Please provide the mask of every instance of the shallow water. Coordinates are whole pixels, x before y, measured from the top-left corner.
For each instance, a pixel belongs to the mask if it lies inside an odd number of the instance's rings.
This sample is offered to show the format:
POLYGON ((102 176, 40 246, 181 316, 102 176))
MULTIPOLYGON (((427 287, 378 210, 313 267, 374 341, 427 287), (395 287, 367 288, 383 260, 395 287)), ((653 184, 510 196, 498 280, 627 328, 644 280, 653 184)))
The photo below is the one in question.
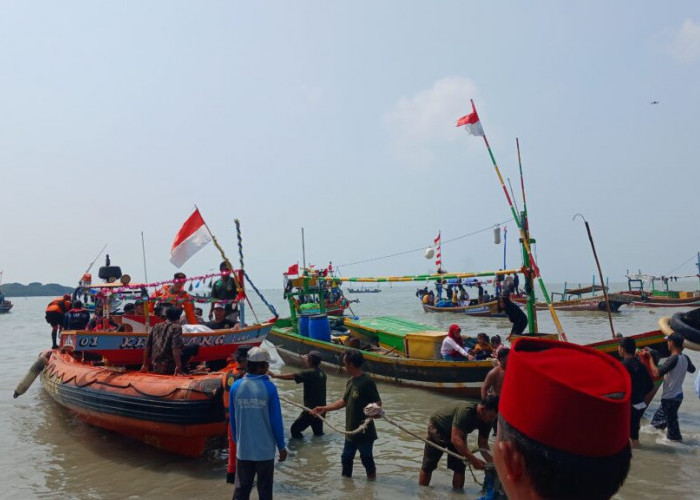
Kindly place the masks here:
MULTIPOLYGON (((43 311, 50 298, 14 298, 15 307, 10 314, 0 315, 0 333, 5 341, 6 361, 0 389, 0 449, 4 450, 0 459, 0 498, 129 499, 155 498, 192 499, 231 498, 232 486, 225 483, 226 460, 221 453, 195 460, 177 457, 80 422, 51 399, 36 381, 26 394, 17 399, 11 398, 15 387, 36 358, 40 350, 50 346, 50 327, 44 322, 43 311)), ((422 443, 384 421, 377 422, 379 438, 374 447, 379 475, 375 483, 366 481, 358 458, 353 480, 341 479, 339 458, 344 437, 328 429, 324 437, 290 441, 288 461, 275 466, 275 498, 317 497, 322 498, 478 498, 480 488, 467 477, 465 493, 454 493, 444 460, 433 476, 431 488, 418 488, 417 478, 422 456, 422 443)), ((630 475, 616 498, 697 498, 700 466, 700 401, 692 389, 694 375, 685 377, 685 400, 679 411, 684 444, 667 443, 663 434, 647 425, 658 404, 658 396, 647 412, 641 436, 642 448, 635 450, 630 475)), ((362 301, 352 305, 354 312, 364 317, 387 314, 396 315, 445 329, 453 322, 460 324, 464 333, 508 334, 509 321, 423 312, 414 295, 415 287, 398 286, 382 288, 382 293, 348 296, 362 301)), ((420 390, 379 383, 378 388, 388 415, 413 432, 423 436, 427 419, 433 410, 452 398, 420 390)), ((611 330, 605 313, 563 313, 559 315, 570 340, 583 343, 608 338, 611 330)), ((656 329, 658 318, 672 314, 676 309, 623 309, 614 316, 615 330, 629 334, 656 329)), ((283 397, 301 402, 302 389, 291 381, 275 381, 283 397)), ((329 374, 328 401, 341 397, 345 382, 345 375, 329 374)), ((287 429, 298 413, 297 408, 283 402, 283 413, 287 429)), ((284 312, 280 290, 266 291, 267 299, 284 312)), ((541 331, 554 331, 553 323, 546 313, 539 313, 541 331)), ((331 422, 343 428, 343 411, 330 414, 331 422)), ((262 319, 269 315, 255 300, 256 314, 262 319)), ((686 351, 699 367, 700 353, 686 351)), ((276 366, 284 372, 294 368, 276 366)))

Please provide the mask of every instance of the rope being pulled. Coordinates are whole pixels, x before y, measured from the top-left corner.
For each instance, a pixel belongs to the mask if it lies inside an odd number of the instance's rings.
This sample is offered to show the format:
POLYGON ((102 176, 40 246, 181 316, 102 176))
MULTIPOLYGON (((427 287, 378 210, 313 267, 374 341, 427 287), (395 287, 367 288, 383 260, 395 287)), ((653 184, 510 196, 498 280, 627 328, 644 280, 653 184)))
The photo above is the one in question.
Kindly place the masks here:
MULTIPOLYGON (((359 427, 352 431, 341 430, 329 423, 327 419, 318 415, 314 415, 320 419, 327 425, 338 432, 346 436, 353 435, 364 432, 369 424, 373 419, 382 418, 389 423, 395 426, 404 432, 418 439, 426 444, 465 462, 476 484, 483 487, 483 483, 477 479, 471 466, 467 458, 422 437, 407 429, 386 415, 384 409, 375 403, 371 403, 364 408, 364 412, 367 417, 359 427)), ((312 410, 300 404, 280 396, 279 399, 310 413, 312 413, 312 410)), ((487 468, 493 465, 487 464, 487 468)), ((485 451, 490 453, 490 449, 485 451)))

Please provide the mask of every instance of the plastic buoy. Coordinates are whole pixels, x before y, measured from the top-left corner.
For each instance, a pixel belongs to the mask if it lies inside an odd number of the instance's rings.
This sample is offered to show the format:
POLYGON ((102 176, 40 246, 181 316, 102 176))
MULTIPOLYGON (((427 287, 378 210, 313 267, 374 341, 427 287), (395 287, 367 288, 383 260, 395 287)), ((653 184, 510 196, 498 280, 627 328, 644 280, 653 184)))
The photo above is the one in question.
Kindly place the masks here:
POLYGON ((39 374, 43 371, 48 362, 48 358, 43 355, 40 355, 30 368, 28 372, 22 380, 17 386, 12 397, 16 398, 21 395, 25 393, 34 381, 39 374))
POLYGON ((425 258, 430 260, 431 259, 434 257, 435 253, 435 252, 434 248, 430 247, 427 247, 424 253, 425 258))

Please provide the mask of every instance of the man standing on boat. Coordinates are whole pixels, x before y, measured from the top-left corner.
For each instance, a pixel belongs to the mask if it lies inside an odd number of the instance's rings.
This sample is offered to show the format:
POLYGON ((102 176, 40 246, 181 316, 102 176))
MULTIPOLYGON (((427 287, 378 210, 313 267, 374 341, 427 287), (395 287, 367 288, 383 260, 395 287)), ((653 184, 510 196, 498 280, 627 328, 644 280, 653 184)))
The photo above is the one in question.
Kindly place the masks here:
MULTIPOLYGON (((233 302, 238 297, 238 291, 235 280, 232 275, 232 271, 226 261, 222 261, 219 267, 221 273, 221 277, 213 285, 211 293, 211 297, 219 301, 226 301, 224 306, 226 319, 227 318, 234 323, 238 321, 238 311, 233 302)), ((213 301, 209 313, 209 319, 213 319, 215 303, 213 301)))
MULTIPOLYGON (((363 372, 362 366, 364 359, 362 352, 357 349, 348 349, 344 354, 343 359, 345 370, 351 376, 346 385, 346 389, 343 397, 328 405, 318 406, 313 409, 313 414, 320 415, 326 412, 346 408, 346 432, 355 431, 365 421, 364 408, 371 403, 382 404, 374 381, 363 372)), ((344 448, 341 456, 342 476, 348 478, 352 477, 354 457, 359 449, 361 460, 369 480, 376 480, 376 467, 373 456, 373 444, 377 437, 374 422, 370 422, 364 431, 356 434, 346 435, 344 448)))
MULTIPOLYGON (((488 396, 477 404, 464 401, 458 401, 436 411, 431 415, 428 426, 428 441, 462 456, 477 470, 484 470, 485 462, 474 455, 469 449, 467 442, 467 435, 478 428, 478 444, 480 452, 486 462, 493 462, 488 446, 488 437, 498 413, 499 396, 488 396)), ((444 452, 427 443, 424 448, 424 454, 419 476, 419 486, 429 486, 433 472, 444 452)), ((455 490, 464 488, 466 465, 464 461, 448 454, 447 467, 454 472, 452 485, 455 490)))
POLYGON ((499 297, 498 302, 499 311, 504 311, 506 315, 512 324, 511 335, 518 335, 522 334, 527 326, 528 322, 526 314, 522 311, 518 305, 511 301, 508 293, 505 293, 499 297))
MULTIPOLYGON (((326 404, 326 383, 327 377, 325 373, 319 368, 322 360, 321 355, 318 351, 313 350, 303 357, 309 369, 297 373, 287 374, 278 374, 268 373, 273 378, 284 380, 293 380, 298 384, 303 382, 303 401, 306 408, 312 409, 318 406, 322 406, 326 404)), ((299 416, 291 426, 291 434, 293 438, 301 439, 303 436, 302 432, 307 428, 311 426, 314 435, 319 436, 323 435, 323 421, 317 418, 313 415, 304 409, 299 416)))
POLYGON ((182 359, 182 327, 179 323, 181 310, 175 307, 169 307, 166 311, 167 321, 155 325, 149 334, 145 345, 143 363, 141 371, 169 375, 179 375, 183 374, 182 359))
POLYGON ((85 330, 90 320, 90 314, 83 306, 82 301, 77 300, 72 303, 72 308, 66 313, 64 321, 64 329, 69 330, 85 330))
POLYGON ((50 302, 45 311, 45 319, 52 327, 51 335, 52 339, 52 349, 58 349, 57 338, 58 333, 62 328, 64 323, 65 315, 71 308, 71 296, 68 294, 64 294, 62 298, 57 298, 50 302))
POLYGON ((257 475, 257 491, 260 500, 272 499, 275 449, 279 450, 279 461, 285 461, 287 454, 280 403, 277 389, 267 375, 269 368, 270 355, 264 348, 254 347, 247 354, 247 374, 233 384, 229 397, 231 435, 236 443, 236 454, 237 458, 234 499, 248 499, 257 475))
POLYGON ((161 289, 157 290, 152 298, 162 302, 164 307, 175 306, 181 313, 184 308, 184 310, 188 324, 197 324, 197 320, 194 311, 194 307, 192 303, 192 298, 184 288, 186 281, 186 274, 177 271, 174 275, 172 284, 168 285, 164 285, 161 289))

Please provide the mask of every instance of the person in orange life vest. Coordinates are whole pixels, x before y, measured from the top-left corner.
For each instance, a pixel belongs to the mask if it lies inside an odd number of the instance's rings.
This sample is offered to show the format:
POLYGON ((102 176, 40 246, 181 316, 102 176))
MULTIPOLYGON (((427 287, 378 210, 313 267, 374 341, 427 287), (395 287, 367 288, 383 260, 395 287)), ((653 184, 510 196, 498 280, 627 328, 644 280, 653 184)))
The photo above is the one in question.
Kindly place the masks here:
POLYGON ((452 324, 449 328, 447 337, 443 341, 441 347, 441 355, 444 360, 455 361, 460 361, 473 360, 474 358, 467 351, 464 347, 463 340, 461 336, 461 329, 457 324, 452 324))
POLYGON ((45 313, 45 319, 52 327, 51 335, 52 341, 52 349, 58 348, 57 339, 57 334, 62 328, 64 323, 65 315, 71 308, 71 298, 70 294, 65 294, 63 297, 55 299, 48 304, 45 313))
MULTIPOLYGON (((224 377, 224 396, 223 401, 227 419, 229 419, 229 396, 230 390, 235 381, 245 376, 247 369, 247 354, 253 346, 243 345, 236 350, 233 356, 233 360, 235 360, 235 365, 232 369, 227 371, 224 377)), ((230 426, 228 426, 228 436, 229 454, 227 466, 227 471, 226 482, 230 484, 235 484, 236 460, 236 444, 232 437, 230 426)))
MULTIPOLYGON (((162 302, 165 302, 164 306, 167 307, 167 303, 180 309, 185 311, 186 319, 188 324, 198 324, 191 297, 184 288, 186 281, 186 275, 181 272, 176 272, 173 278, 174 282, 170 285, 164 285, 161 289, 157 290, 151 298, 158 299, 162 302)), ((151 302, 149 307, 153 307, 153 302, 151 302)))
POLYGON ((611 356, 585 346, 563 342, 523 337, 512 343, 500 397, 497 435, 493 448, 494 463, 499 478, 508 498, 545 498, 608 499, 617 492, 627 477, 631 460, 630 433, 631 383, 629 375, 623 365, 611 356))
POLYGON ((85 330, 90 320, 90 314, 83 306, 82 301, 77 300, 72 303, 73 307, 65 314, 64 325, 64 329, 69 330, 85 330))

